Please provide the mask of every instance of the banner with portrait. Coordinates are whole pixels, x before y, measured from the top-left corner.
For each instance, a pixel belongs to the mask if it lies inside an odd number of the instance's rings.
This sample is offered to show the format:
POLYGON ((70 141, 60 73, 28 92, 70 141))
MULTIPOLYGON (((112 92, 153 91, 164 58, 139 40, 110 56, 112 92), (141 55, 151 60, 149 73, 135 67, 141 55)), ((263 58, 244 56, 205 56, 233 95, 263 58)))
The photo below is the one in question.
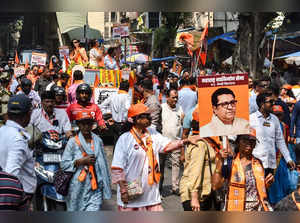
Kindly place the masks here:
POLYGON ((31 59, 31 65, 41 65, 45 66, 46 64, 47 59, 47 55, 46 53, 42 53, 32 52, 31 59))
POLYGON ((249 101, 248 78, 248 74, 224 74, 226 75, 204 76, 198 76, 198 106, 200 133, 200 137, 225 136, 231 135, 248 134, 249 132, 249 101))
MULTIPOLYGON (((108 88, 100 87, 94 89, 94 94, 95 102, 98 106, 99 105, 106 99, 113 94, 118 92, 118 90, 117 88, 113 88, 107 87, 108 88)), ((110 105, 109 105, 105 107, 101 107, 101 110, 103 114, 111 113, 110 109, 110 105)))

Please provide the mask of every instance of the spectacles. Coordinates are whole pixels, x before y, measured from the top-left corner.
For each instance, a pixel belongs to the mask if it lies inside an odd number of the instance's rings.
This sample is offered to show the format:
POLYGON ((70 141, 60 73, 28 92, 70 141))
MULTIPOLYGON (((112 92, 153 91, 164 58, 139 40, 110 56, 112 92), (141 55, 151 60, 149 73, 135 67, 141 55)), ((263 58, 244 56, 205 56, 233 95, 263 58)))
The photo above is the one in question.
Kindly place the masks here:
POLYGON ((230 104, 232 106, 230 107, 235 107, 237 103, 237 100, 233 100, 229 102, 225 102, 217 104, 217 106, 221 106, 222 108, 226 108, 227 109, 230 104))
POLYGON ((270 101, 265 101, 265 103, 269 103, 273 105, 275 102, 275 100, 268 100, 270 101))
POLYGON ((76 43, 80 43, 77 41, 73 41, 74 45, 76 43))
POLYGON ((295 105, 293 104, 287 103, 288 108, 289 107, 293 107, 295 105))

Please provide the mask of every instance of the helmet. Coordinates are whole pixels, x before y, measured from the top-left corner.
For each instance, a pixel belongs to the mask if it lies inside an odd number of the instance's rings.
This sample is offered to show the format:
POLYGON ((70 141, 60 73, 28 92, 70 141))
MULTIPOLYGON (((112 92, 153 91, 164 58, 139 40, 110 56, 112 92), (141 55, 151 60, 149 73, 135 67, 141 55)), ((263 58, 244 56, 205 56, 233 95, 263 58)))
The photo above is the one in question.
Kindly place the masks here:
POLYGON ((2 71, 0 74, 0 81, 2 82, 6 82, 10 81, 11 77, 10 73, 7 71, 2 71))
POLYGON ((54 92, 56 96, 60 95, 61 96, 66 96, 66 93, 64 88, 59 86, 55 86, 53 89, 54 92))
POLYGON ((76 98, 78 101, 79 97, 79 93, 81 92, 85 92, 89 94, 89 101, 92 95, 92 90, 90 86, 88 84, 84 83, 82 84, 81 84, 77 87, 76 92, 76 98))
POLYGON ((75 120, 78 121, 89 119, 90 120, 94 120, 94 116, 92 112, 86 109, 82 109, 84 110, 81 110, 76 113, 75 120))

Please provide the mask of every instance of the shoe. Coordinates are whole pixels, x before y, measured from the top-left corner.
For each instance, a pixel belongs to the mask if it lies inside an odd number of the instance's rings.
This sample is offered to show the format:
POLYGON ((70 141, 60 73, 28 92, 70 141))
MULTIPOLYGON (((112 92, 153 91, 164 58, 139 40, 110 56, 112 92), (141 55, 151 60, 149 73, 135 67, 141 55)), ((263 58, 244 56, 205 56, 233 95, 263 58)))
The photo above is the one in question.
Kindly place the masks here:
POLYGON ((172 190, 172 194, 179 196, 180 196, 180 194, 179 189, 175 189, 177 190, 172 190))

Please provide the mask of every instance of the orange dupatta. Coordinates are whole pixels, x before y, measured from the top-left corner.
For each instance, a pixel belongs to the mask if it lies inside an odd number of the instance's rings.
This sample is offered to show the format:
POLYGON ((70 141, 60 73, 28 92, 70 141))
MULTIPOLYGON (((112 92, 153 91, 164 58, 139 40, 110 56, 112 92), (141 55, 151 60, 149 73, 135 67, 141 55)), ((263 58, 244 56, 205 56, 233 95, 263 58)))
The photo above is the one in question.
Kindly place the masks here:
POLYGON ((154 155, 152 144, 152 140, 150 134, 149 135, 146 139, 146 147, 145 145, 141 139, 137 134, 133 127, 130 131, 130 132, 133 136, 137 142, 143 149, 146 153, 148 160, 148 183, 149 185, 153 185, 154 182, 158 184, 159 183, 161 174, 159 170, 159 166, 157 161, 154 155))
MULTIPOLYGON (((246 196, 246 180, 245 175, 240 159, 240 154, 238 153, 232 164, 232 168, 229 186, 228 200, 227 207, 227 211, 244 211, 246 196)), ((267 199, 267 196, 265 184, 264 170, 260 162, 252 157, 252 170, 255 178, 256 184, 256 188, 258 192, 258 197, 265 211, 269 211, 268 207, 265 205, 264 200, 267 199)))
MULTIPOLYGON (((97 184, 95 169, 93 165, 89 165, 89 166, 88 170, 91 175, 91 186, 92 190, 96 190, 98 187, 98 182, 97 184)), ((85 168, 83 168, 80 173, 78 177, 78 179, 81 183, 82 182, 86 179, 87 173, 85 168)), ((80 141, 78 135, 75 136, 75 141, 78 146, 82 148, 80 141)), ((88 156, 87 155, 87 153, 82 149, 82 151, 81 151, 84 157, 88 156)), ((94 152, 94 144, 92 139, 91 144, 91 148, 94 152)))

